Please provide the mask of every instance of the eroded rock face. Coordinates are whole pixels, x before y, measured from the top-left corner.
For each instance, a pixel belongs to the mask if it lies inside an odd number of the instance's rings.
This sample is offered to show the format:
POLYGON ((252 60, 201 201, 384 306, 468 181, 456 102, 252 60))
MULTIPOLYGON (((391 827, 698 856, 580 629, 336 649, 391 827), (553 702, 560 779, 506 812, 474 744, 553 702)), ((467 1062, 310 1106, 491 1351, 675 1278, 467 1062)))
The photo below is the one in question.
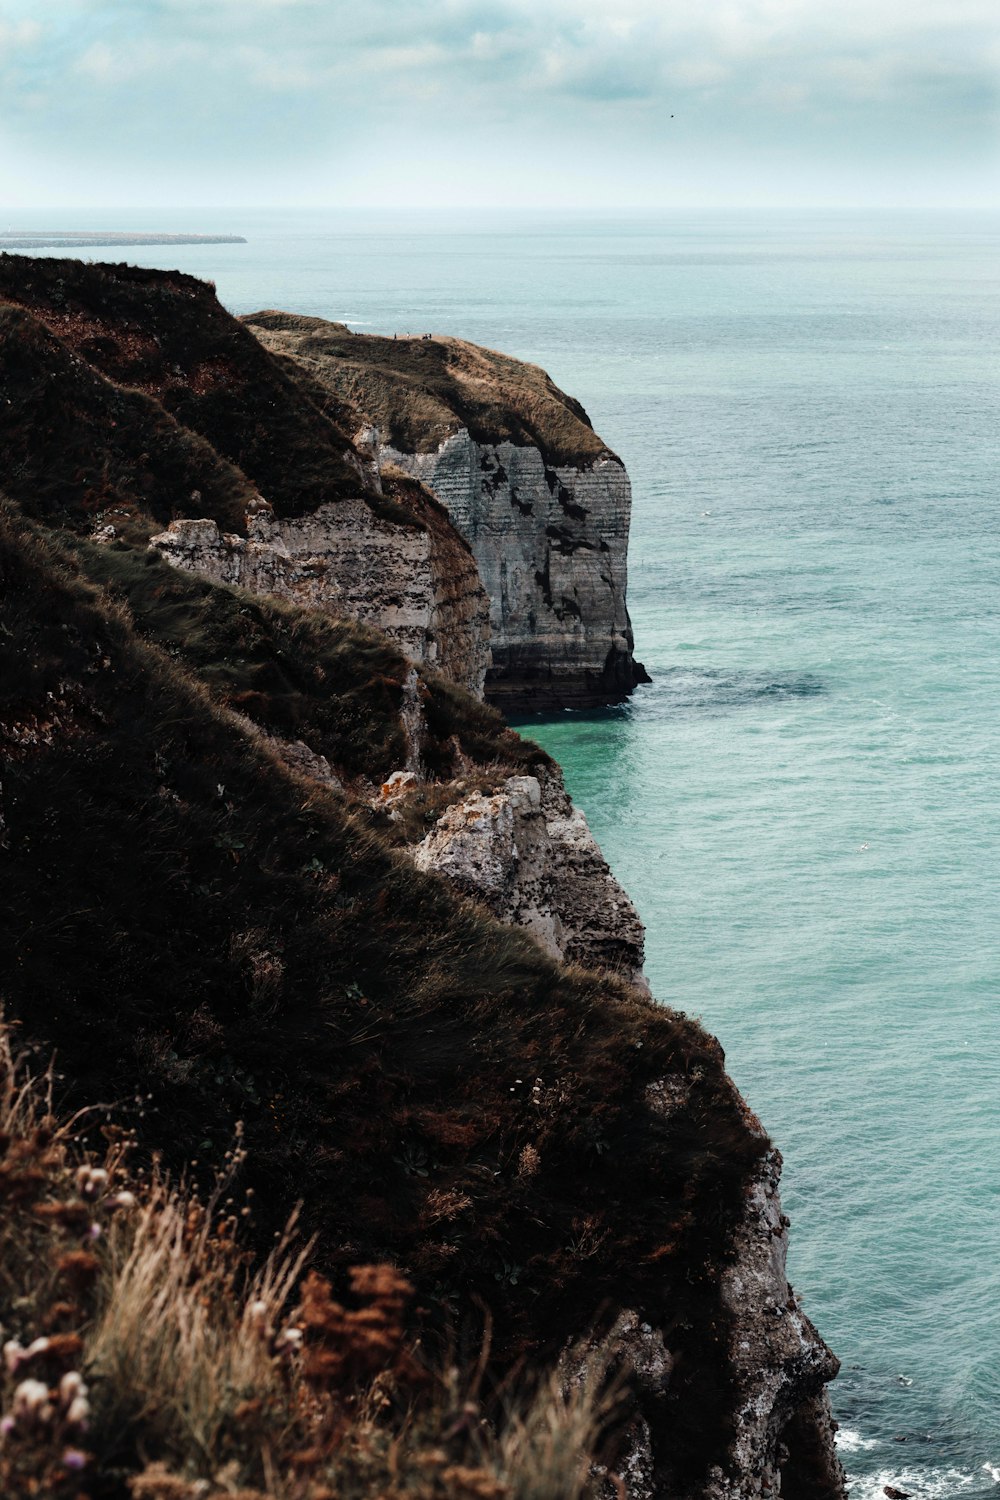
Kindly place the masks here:
POLYGON ((486 695, 506 710, 521 711, 557 706, 588 707, 620 701, 648 677, 633 656, 633 639, 626 603, 626 559, 631 508, 631 486, 624 466, 593 430, 586 412, 539 368, 454 338, 394 339, 352 334, 344 325, 268 311, 245 319, 267 349, 288 356, 358 413, 357 445, 384 471, 392 466, 420 479, 446 507, 453 524, 470 545, 490 600, 493 664, 487 676, 486 695))
MULTIPOLYGON (((845 1476, 834 1447, 836 1430, 825 1385, 837 1375, 839 1363, 802 1310, 786 1278, 787 1218, 782 1214, 779 1187, 781 1155, 773 1148, 765 1154, 747 1193, 745 1212, 734 1233, 732 1258, 723 1275, 720 1303, 729 1320, 728 1363, 735 1389, 734 1436, 725 1465, 714 1466, 698 1500, 844 1500, 845 1476)), ((669 1391, 675 1361, 668 1334, 629 1310, 622 1312, 612 1332, 619 1356, 629 1369, 639 1409, 623 1433, 615 1464, 629 1500, 657 1500, 683 1492, 672 1473, 671 1453, 658 1444, 657 1408, 669 1391)), ((689 1084, 675 1075, 658 1080, 646 1090, 652 1112, 666 1119, 691 1107, 689 1084)), ((750 1111, 743 1106, 748 1129, 764 1138, 764 1131, 750 1111)))
POLYGON ((557 705, 579 707, 621 701, 645 675, 633 660, 633 637, 626 605, 627 548, 631 508, 631 485, 621 460, 607 453, 582 466, 547 464, 538 448, 511 443, 480 444, 464 429, 446 439, 434 453, 405 453, 385 443, 377 447, 381 463, 391 462, 424 482, 447 508, 453 522, 472 548, 489 598, 493 665, 487 675, 486 694, 499 705, 514 711, 557 705))
POLYGON ((834 1432, 825 1385, 836 1376, 840 1364, 803 1311, 786 1277, 788 1219, 782 1214, 779 1187, 782 1158, 773 1148, 762 1160, 760 1172, 747 1197, 745 1219, 736 1232, 736 1254, 723 1279, 722 1300, 733 1319, 730 1363, 737 1387, 736 1430, 730 1473, 715 1472, 706 1500, 751 1500, 787 1492, 782 1480, 803 1464, 807 1455, 815 1471, 806 1492, 812 1497, 843 1495, 844 1476, 833 1446, 834 1432))
POLYGON ((279 520, 266 502, 260 500, 247 516, 247 537, 221 532, 214 519, 178 519, 149 543, 175 566, 226 583, 374 625, 396 642, 412 659, 439 669, 479 697, 489 661, 487 603, 470 556, 464 569, 452 554, 443 566, 432 531, 392 523, 376 515, 361 497, 321 506, 315 513, 279 520))
POLYGON ((498 919, 526 928, 550 956, 590 967, 610 970, 642 985, 644 931, 636 910, 608 867, 580 809, 574 806, 554 773, 537 776, 512 776, 495 793, 472 793, 446 810, 432 831, 412 852, 417 868, 441 874, 464 893, 484 903, 498 919))

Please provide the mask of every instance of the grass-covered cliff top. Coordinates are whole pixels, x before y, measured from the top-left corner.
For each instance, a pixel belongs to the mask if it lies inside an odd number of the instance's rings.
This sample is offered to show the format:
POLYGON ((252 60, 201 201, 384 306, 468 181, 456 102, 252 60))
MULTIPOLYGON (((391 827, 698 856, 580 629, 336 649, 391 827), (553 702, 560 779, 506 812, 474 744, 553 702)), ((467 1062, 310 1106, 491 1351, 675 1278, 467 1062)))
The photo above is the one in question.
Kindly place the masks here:
POLYGON ((610 452, 594 431, 582 406, 559 389, 542 368, 458 339, 436 335, 393 338, 352 333, 345 325, 283 312, 263 311, 242 319, 271 351, 289 355, 333 393, 355 406, 365 421, 378 427, 382 440, 405 452, 431 452, 452 434, 466 427, 477 442, 537 446, 551 465, 588 465, 610 452))
POLYGON ((228 531, 245 532, 245 512, 262 494, 278 516, 299 516, 346 497, 359 497, 383 520, 430 531, 439 546, 468 554, 468 546, 449 523, 446 511, 425 487, 401 474, 376 478, 370 462, 352 444, 357 413, 293 361, 270 354, 245 326, 222 308, 211 285, 178 272, 0 254, 0 381, 9 398, 0 405, 0 485, 30 513, 62 527, 86 532, 98 516, 149 533, 177 517, 211 517, 228 531))
MULTIPOLYGON (((243 489, 264 494, 279 515, 301 515, 345 494, 364 494, 379 505, 372 481, 350 440, 353 417, 335 397, 292 364, 272 358, 243 325, 221 307, 210 284, 176 272, 0 254, 0 306, 5 305, 0 369, 22 361, 31 380, 15 412, 1 413, 0 440, 29 447, 50 437, 45 455, 50 481, 83 487, 82 500, 97 509, 100 500, 119 499, 122 493, 155 513, 213 515, 235 526, 243 489), (62 458, 66 428, 75 409, 88 418, 92 431, 74 466, 62 458), (210 455, 226 470, 232 505, 216 498, 214 477, 199 479, 196 466, 210 455), (75 384, 74 406, 67 405, 62 388, 43 407, 41 387, 50 361, 61 385, 75 384), (161 438, 155 433, 135 454, 127 448, 137 423, 151 424, 153 413, 169 453, 161 457, 161 438), (180 445, 194 461, 181 468, 171 455, 180 445), (51 430, 39 429, 41 411, 47 412, 51 430)), ((40 482, 41 459, 26 452, 25 462, 34 462, 40 482)), ((17 383, 13 366, 4 387, 17 383)))

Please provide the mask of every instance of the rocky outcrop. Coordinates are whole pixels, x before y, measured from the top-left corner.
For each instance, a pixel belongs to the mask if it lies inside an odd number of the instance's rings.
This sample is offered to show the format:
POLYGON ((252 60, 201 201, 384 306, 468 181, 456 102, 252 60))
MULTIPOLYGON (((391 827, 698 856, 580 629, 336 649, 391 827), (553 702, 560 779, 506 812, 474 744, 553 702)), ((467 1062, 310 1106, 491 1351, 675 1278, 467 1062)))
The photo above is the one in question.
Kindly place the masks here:
MULTIPOLYGON (((784 1272, 788 1221, 782 1214, 779 1192, 781 1155, 772 1149, 765 1155, 746 1197, 745 1212, 734 1234, 735 1253, 723 1277, 723 1307, 728 1320, 727 1341, 734 1402, 733 1437, 724 1461, 713 1466, 700 1500, 801 1500, 843 1500, 845 1477, 835 1450, 835 1429, 825 1385, 836 1376, 840 1364, 802 1311, 784 1272)), ((622 1313, 612 1333, 621 1359, 631 1372, 639 1407, 623 1432, 615 1466, 629 1500, 652 1500, 682 1492, 669 1452, 658 1443, 661 1411, 668 1396, 676 1363, 669 1333, 629 1310, 622 1313)), ((688 1091, 675 1076, 652 1083, 646 1093, 654 1111, 665 1118, 691 1107, 688 1091)), ((764 1137, 758 1122, 748 1113, 748 1126, 764 1137)))
MULTIPOLYGON (((779 1186, 782 1158, 773 1148, 763 1158, 747 1196, 745 1215, 734 1236, 735 1255, 723 1278, 722 1301, 731 1318, 730 1365, 736 1393, 735 1432, 728 1471, 715 1470, 705 1500, 750 1500, 785 1493, 793 1500, 797 1492, 832 1500, 843 1494, 844 1476, 833 1443, 834 1432, 825 1385, 837 1375, 839 1363, 803 1311, 786 1277, 788 1218, 782 1213, 779 1186), (807 1457, 816 1469, 807 1490, 784 1481, 802 1466, 807 1457)), ((752 1119, 748 1122, 764 1136, 762 1128, 752 1119)))
POLYGON ((452 804, 412 854, 418 869, 439 873, 463 893, 481 901, 499 919, 527 929, 545 951, 558 959, 609 971, 642 985, 644 930, 635 908, 605 862, 582 811, 573 805, 556 773, 541 770, 538 776, 512 776, 495 792, 475 792, 452 804))
POLYGON ((410 658, 438 669, 472 693, 481 695, 489 658, 486 601, 470 557, 449 572, 440 566, 431 532, 380 518, 361 497, 336 501, 303 516, 279 520, 265 501, 256 503, 246 517, 247 537, 221 531, 214 519, 178 519, 152 538, 149 545, 175 566, 211 579, 374 625, 395 641, 410 658))
POLYGON ((633 638, 626 605, 627 551, 631 506, 630 482, 622 462, 596 436, 583 409, 563 394, 540 369, 454 339, 388 339, 353 335, 342 326, 287 314, 263 313, 246 320, 269 349, 293 356, 311 376, 358 407, 360 425, 356 438, 383 470, 391 466, 420 479, 439 498, 474 554, 491 603, 492 666, 485 681, 488 698, 513 712, 557 706, 587 707, 623 700, 646 675, 633 656, 633 638))

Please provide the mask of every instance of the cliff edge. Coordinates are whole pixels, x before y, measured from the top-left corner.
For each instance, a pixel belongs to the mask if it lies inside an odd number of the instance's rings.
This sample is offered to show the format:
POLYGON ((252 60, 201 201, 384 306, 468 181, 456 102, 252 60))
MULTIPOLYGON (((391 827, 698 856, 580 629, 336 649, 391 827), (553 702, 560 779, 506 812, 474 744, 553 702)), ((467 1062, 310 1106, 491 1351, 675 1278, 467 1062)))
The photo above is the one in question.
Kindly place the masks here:
MULTIPOLYGON (((622 1401, 603 1429, 587 1493, 639 1500, 838 1500, 843 1491, 825 1388, 838 1365, 787 1286, 779 1156, 727 1076, 721 1047, 694 1021, 654 1002, 641 982, 643 928, 544 752, 516 734, 474 692, 478 582, 473 556, 433 497, 411 479, 380 475, 347 435, 351 413, 226 315, 205 286, 167 273, 0 259, 0 490, 0 879, 0 996, 24 1039, 59 1056, 67 1105, 121 1113, 139 1154, 178 1173, 212 1170, 239 1139, 241 1185, 256 1194, 251 1239, 261 1262, 298 1202, 315 1269, 342 1288, 359 1263, 388 1262, 413 1285, 421 1349, 459 1350, 501 1394, 513 1370, 543 1370, 580 1342, 614 1349, 622 1401), (428 624, 417 627, 397 575, 399 548, 417 537, 408 571, 426 570, 428 624), (493 1340, 479 1359, 484 1320, 493 1340), (382 554, 369 540, 389 527, 382 554)), ((96 1493, 125 1496, 136 1462, 161 1460, 144 1411, 91 1431, 96 1493)), ((233 1491, 194 1442, 181 1457, 196 1494, 233 1491)), ((87 1233, 90 1208, 53 1200, 50 1222, 87 1233)), ((267 1499, 302 1493, 293 1469, 266 1479, 267 1499)), ((18 1179, 8 1137, 0 1135, 0 1193, 18 1179)), ((466 1420, 458 1410, 439 1431, 442 1452, 466 1420)), ((0 1404, 19 1400, 6 1366, 0 1404)))
POLYGON ((492 666, 486 677, 487 697, 508 711, 595 706, 621 701, 647 676, 635 658, 626 595, 631 486, 623 463, 597 436, 582 406, 559 389, 542 369, 459 339, 442 337, 390 338, 353 334, 343 325, 281 312, 261 312, 243 319, 271 352, 285 355, 359 413, 355 438, 383 472, 401 470, 421 480, 438 497, 472 550, 491 603, 492 666))

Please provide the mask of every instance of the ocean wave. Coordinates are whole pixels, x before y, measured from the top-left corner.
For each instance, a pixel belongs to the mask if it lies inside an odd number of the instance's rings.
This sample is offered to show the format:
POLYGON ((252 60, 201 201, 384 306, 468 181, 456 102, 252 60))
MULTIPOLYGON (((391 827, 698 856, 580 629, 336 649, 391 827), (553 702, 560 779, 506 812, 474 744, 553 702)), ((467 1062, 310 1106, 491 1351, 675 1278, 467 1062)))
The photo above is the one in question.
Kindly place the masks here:
POLYGON ((875 1449, 879 1446, 878 1440, 865 1437, 854 1429, 846 1428, 841 1428, 836 1435, 836 1446, 840 1454, 848 1454, 875 1449))
POLYGON ((679 709, 722 709, 755 705, 764 700, 786 700, 818 697, 828 691, 823 681, 812 672, 776 671, 754 671, 736 672, 687 666, 653 670, 654 687, 668 700, 672 713, 679 709))
POLYGON ((918 1467, 893 1469, 883 1468, 863 1476, 847 1474, 849 1500, 884 1500, 886 1487, 904 1492, 916 1500, 986 1500, 996 1495, 1000 1470, 987 1463, 979 1473, 952 1467, 944 1468, 918 1467))

